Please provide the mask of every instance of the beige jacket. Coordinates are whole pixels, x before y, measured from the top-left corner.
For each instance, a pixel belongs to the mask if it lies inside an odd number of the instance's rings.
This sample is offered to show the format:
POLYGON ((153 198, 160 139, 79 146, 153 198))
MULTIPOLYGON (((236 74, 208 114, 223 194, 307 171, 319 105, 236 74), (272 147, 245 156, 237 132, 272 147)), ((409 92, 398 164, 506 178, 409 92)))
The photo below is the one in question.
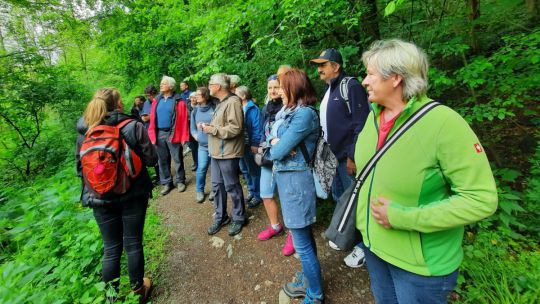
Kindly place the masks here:
POLYGON ((214 115, 210 123, 211 130, 208 134, 208 144, 209 154, 212 158, 219 159, 224 159, 241 158, 244 154, 244 147, 243 124, 244 121, 242 105, 240 98, 235 95, 231 94, 218 104, 215 110, 214 115))

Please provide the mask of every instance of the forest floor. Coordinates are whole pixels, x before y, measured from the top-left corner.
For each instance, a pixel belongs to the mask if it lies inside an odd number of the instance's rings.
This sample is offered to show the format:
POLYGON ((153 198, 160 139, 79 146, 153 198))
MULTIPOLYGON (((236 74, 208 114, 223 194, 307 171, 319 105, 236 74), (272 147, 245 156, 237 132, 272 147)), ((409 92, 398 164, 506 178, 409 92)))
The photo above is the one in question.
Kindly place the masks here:
MULTIPOLYGON (((295 272, 302 269, 297 255, 285 257, 281 254, 281 248, 285 240, 285 234, 263 242, 256 239, 257 234, 269 224, 263 205, 246 211, 249 222, 237 236, 231 238, 227 233, 227 226, 213 236, 207 235, 207 227, 212 224, 213 204, 208 199, 202 204, 195 203, 195 182, 194 173, 190 169, 192 162, 191 153, 184 158, 186 170, 187 190, 181 194, 174 190, 154 201, 154 208, 160 216, 168 235, 164 249, 166 253, 155 279, 156 286, 152 298, 154 303, 300 303, 302 299, 289 299, 281 290, 283 284, 292 280, 295 272)), ((314 231, 322 270, 326 303, 374 303, 370 292, 368 275, 365 266, 353 269, 343 265, 343 259, 347 253, 332 250, 322 236, 325 227, 315 224, 314 231)), ((206 190, 210 188, 208 171, 206 190)))

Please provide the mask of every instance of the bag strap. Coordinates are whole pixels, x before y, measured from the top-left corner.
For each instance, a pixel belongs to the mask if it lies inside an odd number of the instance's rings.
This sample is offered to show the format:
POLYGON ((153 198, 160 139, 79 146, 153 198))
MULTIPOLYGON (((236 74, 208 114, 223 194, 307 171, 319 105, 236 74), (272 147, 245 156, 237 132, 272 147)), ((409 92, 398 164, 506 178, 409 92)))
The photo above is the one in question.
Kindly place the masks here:
MULTIPOLYGON (((308 166, 313 167, 316 154, 316 147, 313 153, 313 157, 310 157, 306 147, 305 144, 305 140, 302 140, 299 145, 302 154, 308 165, 308 166)), ((319 114, 315 108, 311 106, 307 106, 310 108, 315 112, 318 118, 318 119, 320 123, 320 118, 319 114)), ((319 138, 323 135, 322 126, 319 126, 319 138)))
POLYGON ((339 86, 340 94, 347 106, 349 115, 353 113, 352 112, 348 95, 348 88, 350 80, 356 78, 354 77, 347 76, 342 79, 339 86))
POLYGON ((355 185, 352 194, 347 203, 347 207, 342 217, 338 226, 338 231, 342 233, 357 196, 359 190, 367 177, 373 169, 378 161, 391 146, 409 129, 418 121, 431 110, 441 104, 437 102, 429 102, 418 110, 401 125, 392 136, 385 141, 383 145, 370 159, 355 179, 355 185))

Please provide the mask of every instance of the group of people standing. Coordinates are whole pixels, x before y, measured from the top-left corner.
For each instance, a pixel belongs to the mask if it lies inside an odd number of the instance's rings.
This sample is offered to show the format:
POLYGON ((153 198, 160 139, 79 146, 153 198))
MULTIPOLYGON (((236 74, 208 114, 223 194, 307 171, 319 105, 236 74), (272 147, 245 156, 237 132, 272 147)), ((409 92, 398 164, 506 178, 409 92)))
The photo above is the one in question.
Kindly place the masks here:
MULTIPOLYGON (((304 297, 304 303, 324 303, 325 299, 320 265, 312 227, 316 220, 316 188, 311 165, 304 154, 313 155, 320 137, 324 137, 339 162, 332 186, 332 198, 336 203, 370 159, 408 118, 431 100, 427 96, 427 55, 414 44, 395 39, 377 42, 361 57, 368 72, 362 83, 344 72, 342 55, 336 49, 327 49, 311 61, 317 68, 320 77, 327 85, 318 110, 314 107, 319 99, 307 73, 285 65, 267 79, 267 98, 261 111, 248 88, 240 85, 238 76, 219 73, 211 76, 208 85, 189 92, 187 83, 181 83, 181 94, 175 93, 176 80, 167 76, 162 77, 159 92, 151 85, 145 89, 147 100, 142 96, 136 98, 132 114, 142 121, 121 128, 128 142, 141 157, 146 166, 156 166, 163 196, 174 189, 170 166, 174 163, 176 188, 181 192, 186 190, 183 144, 189 143, 196 172, 196 203, 204 202, 206 173, 210 167, 212 188, 209 195, 213 199, 215 214, 207 234, 214 235, 227 224, 230 237, 238 234, 247 223, 246 208, 264 205, 270 224, 256 237, 263 242, 288 230, 283 255, 298 253, 302 269, 296 273, 294 282, 284 284, 283 291, 291 297, 304 297), (245 200, 239 176, 244 175, 249 194, 245 200), (232 199, 232 211, 228 213, 227 196, 232 199), (256 163, 255 158, 263 154, 265 161, 256 163)), ((426 115, 394 144, 372 170, 358 194, 356 226, 364 238, 344 260, 349 267, 361 267, 366 260, 373 294, 377 303, 445 303, 457 280, 457 271, 462 258, 461 242, 464 226, 494 213, 497 203, 495 183, 486 156, 474 133, 459 115, 447 107, 439 106, 426 115)), ((129 275, 133 291, 146 301, 151 289, 151 281, 144 277, 142 229, 151 186, 149 175, 144 167, 137 180, 139 187, 105 201, 97 199, 91 191, 83 192, 83 204, 92 207, 104 241, 103 278, 105 282, 114 282, 119 276, 120 256, 124 245, 128 258, 129 275)), ((115 89, 99 89, 78 125, 79 135, 77 158, 80 167, 80 143, 91 129, 102 124, 113 125, 130 118, 122 113, 120 94, 115 89)), ((329 242, 331 248, 341 250, 335 243, 329 242)))

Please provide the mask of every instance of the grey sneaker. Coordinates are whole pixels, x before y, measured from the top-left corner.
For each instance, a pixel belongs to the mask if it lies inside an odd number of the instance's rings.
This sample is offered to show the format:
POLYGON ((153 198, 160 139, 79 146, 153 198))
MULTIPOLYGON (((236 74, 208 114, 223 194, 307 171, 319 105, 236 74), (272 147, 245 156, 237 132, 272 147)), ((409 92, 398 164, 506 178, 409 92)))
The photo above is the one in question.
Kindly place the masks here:
POLYGON ((228 232, 229 236, 233 236, 237 234, 241 231, 244 224, 243 222, 237 221, 231 221, 233 222, 229 225, 228 232))
POLYGON ((184 192, 186 189, 186 185, 183 183, 178 183, 177 186, 178 192, 184 192))
POLYGON ((228 217, 219 222, 218 221, 214 221, 214 222, 208 229, 208 231, 207 231, 209 235, 213 235, 220 231, 221 228, 230 222, 230 218, 228 217))
POLYGON ((214 192, 211 190, 209 194, 208 199, 209 201, 213 201, 214 200, 214 196, 215 196, 214 192))
POLYGON ((170 184, 166 184, 168 185, 163 185, 160 192, 161 195, 165 195, 169 193, 173 188, 174 187, 170 184))
POLYGON ((305 297, 306 295, 306 290, 308 285, 307 278, 305 278, 303 272, 298 271, 300 272, 296 272, 295 276, 295 280, 293 282, 287 283, 283 286, 283 290, 286 295, 292 298, 305 297))
POLYGON ((204 193, 202 192, 196 192, 196 203, 203 203, 205 199, 204 193))

